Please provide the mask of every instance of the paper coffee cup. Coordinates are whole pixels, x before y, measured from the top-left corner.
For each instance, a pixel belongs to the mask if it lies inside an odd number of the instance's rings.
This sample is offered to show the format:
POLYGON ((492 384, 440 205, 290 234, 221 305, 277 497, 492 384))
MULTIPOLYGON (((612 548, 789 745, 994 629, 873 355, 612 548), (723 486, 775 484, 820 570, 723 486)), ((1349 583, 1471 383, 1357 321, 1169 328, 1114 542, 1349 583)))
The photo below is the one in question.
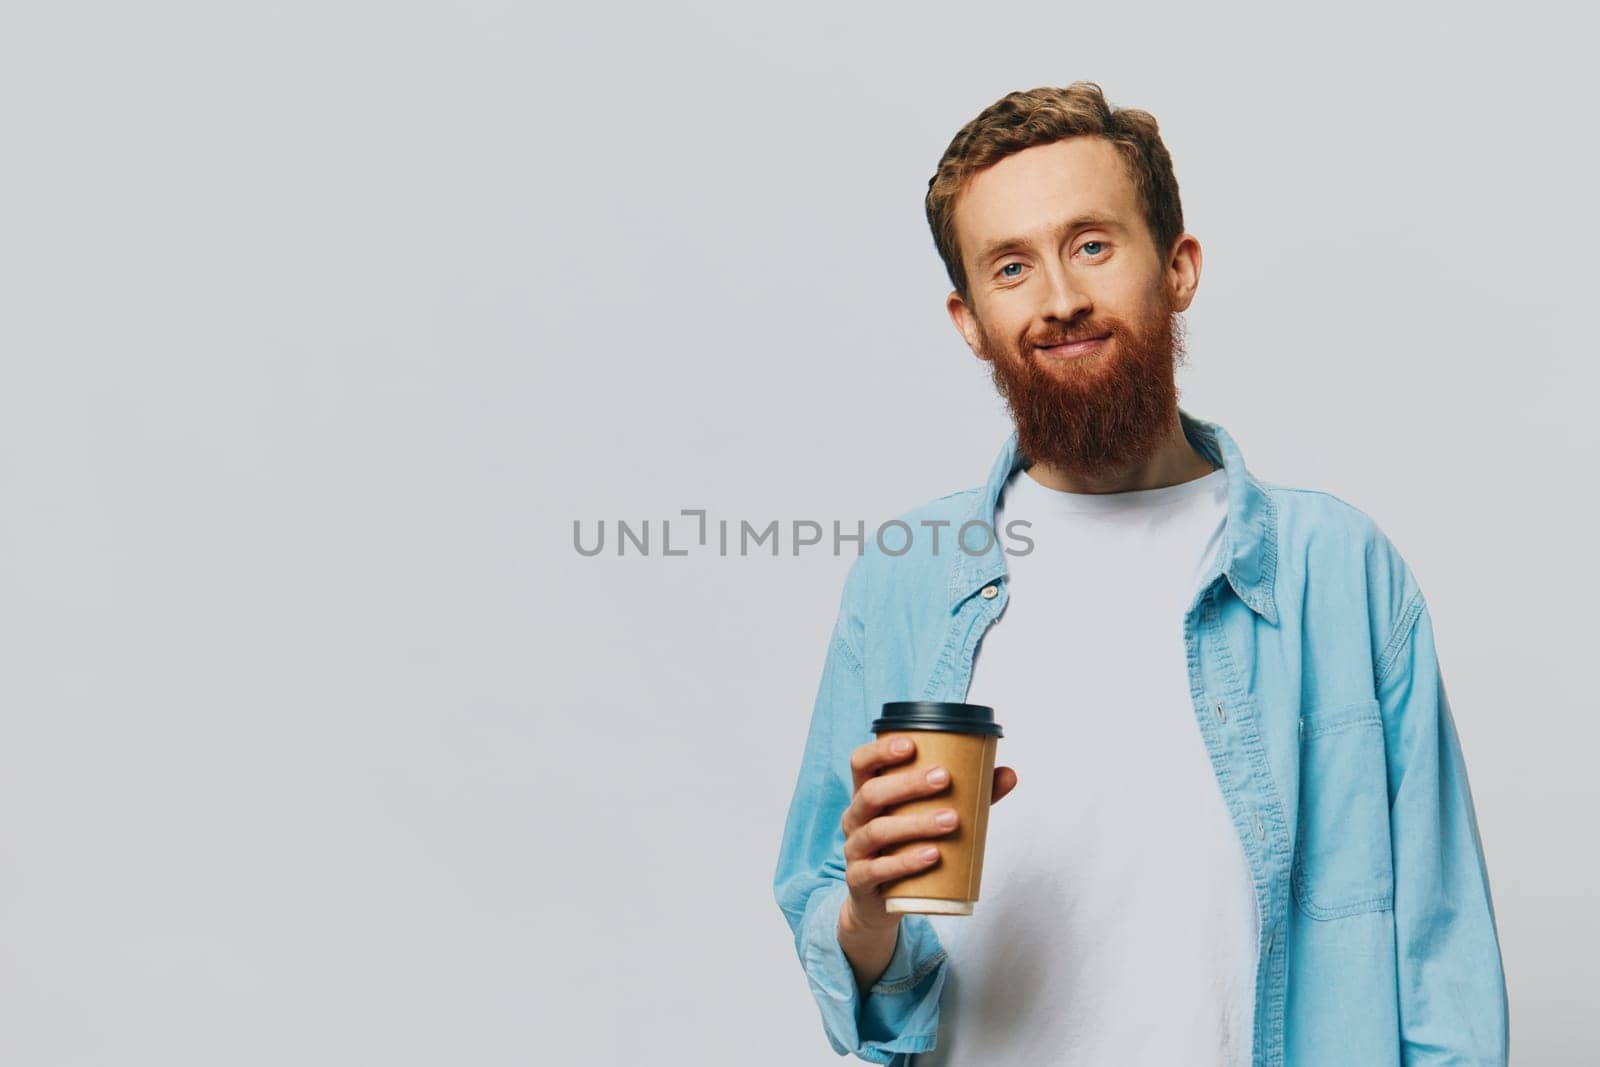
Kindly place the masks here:
POLYGON ((925 772, 939 765, 950 771, 950 784, 940 792, 895 807, 895 814, 912 814, 952 808, 958 812, 958 827, 949 834, 900 844, 882 853, 889 856, 934 844, 940 849, 940 859, 931 869, 888 883, 883 892, 887 912, 957 915, 970 915, 979 897, 984 849, 998 740, 1002 733, 990 707, 954 702, 912 701, 884 703, 882 716, 871 725, 877 737, 905 734, 917 745, 914 759, 891 770, 925 772))

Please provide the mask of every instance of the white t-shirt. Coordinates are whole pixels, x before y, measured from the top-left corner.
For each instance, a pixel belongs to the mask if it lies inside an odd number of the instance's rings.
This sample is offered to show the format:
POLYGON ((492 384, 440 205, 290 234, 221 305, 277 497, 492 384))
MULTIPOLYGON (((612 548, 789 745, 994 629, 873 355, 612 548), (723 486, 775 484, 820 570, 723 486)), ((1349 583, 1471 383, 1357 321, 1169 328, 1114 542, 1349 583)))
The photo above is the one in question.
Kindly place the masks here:
POLYGON ((917 1067, 1007 1067, 1013 1065, 1248 1067, 1251 1055, 1258 920, 1252 877, 1195 719, 1183 634, 1184 615, 1220 546, 1227 508, 1227 471, 1220 468, 1196 480, 1157 489, 1106 494, 1069 493, 1042 486, 1023 470, 1014 473, 1002 496, 996 524, 1003 546, 1022 548, 1005 523, 1026 518, 1032 552, 1007 557, 1010 600, 979 646, 967 701, 992 706, 1004 731, 996 763, 1016 768, 1020 784, 991 812, 980 898, 972 917, 930 917, 952 961, 942 998, 937 1051, 916 1056, 917 1067))

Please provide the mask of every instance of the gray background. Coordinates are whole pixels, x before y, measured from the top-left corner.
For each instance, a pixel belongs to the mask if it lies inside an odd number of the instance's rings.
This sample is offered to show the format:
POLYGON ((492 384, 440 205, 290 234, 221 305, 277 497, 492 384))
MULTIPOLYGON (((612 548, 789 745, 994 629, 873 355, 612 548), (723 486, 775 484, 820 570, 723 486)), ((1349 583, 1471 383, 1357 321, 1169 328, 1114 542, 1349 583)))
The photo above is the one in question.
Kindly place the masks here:
POLYGON ((1428 595, 1480 816, 1500 922, 1518 1063, 1572 1063, 1596 1052, 1595 785, 1593 412, 1594 99, 1580 33, 1542 3, 1477 14, 1372 9, 1106 12, 1070 5, 809 7, 786 15, 734 4, 542 13, 514 4, 40 5, 9 12, 0 57, 6 159, 0 215, 0 1060, 9 1065, 832 1063, 769 880, 848 556, 661 557, 660 520, 699 506, 714 520, 876 522, 984 476, 1009 427, 1002 404, 941 309, 947 286, 920 211, 927 178, 954 130, 1005 91, 1086 78, 1159 118, 1205 258, 1180 384, 1186 409, 1228 427, 1257 475, 1335 492, 1373 515, 1410 560, 1428 595), (579 557, 572 522, 652 524, 652 555, 579 557))

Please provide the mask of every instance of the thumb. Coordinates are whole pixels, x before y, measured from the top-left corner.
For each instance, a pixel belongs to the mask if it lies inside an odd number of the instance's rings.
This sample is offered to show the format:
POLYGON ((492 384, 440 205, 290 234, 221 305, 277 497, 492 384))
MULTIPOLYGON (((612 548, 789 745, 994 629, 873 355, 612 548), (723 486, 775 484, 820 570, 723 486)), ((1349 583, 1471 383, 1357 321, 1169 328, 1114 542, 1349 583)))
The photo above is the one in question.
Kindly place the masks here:
POLYGON ((1014 769, 1008 766, 996 767, 994 777, 991 804, 997 802, 1015 788, 1018 782, 1018 777, 1014 769))

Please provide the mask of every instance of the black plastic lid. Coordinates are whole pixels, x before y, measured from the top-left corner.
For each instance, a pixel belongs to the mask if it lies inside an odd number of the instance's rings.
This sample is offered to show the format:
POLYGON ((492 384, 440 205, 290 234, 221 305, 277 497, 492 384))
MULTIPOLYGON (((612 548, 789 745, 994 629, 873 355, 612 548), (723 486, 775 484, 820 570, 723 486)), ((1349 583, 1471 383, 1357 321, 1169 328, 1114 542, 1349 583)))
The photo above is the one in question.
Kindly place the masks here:
POLYGON ((882 716, 873 722, 872 729, 875 734, 904 730, 922 730, 1003 736, 1000 725, 994 721, 993 708, 986 706, 955 702, 927 701, 886 702, 882 707, 882 716))

